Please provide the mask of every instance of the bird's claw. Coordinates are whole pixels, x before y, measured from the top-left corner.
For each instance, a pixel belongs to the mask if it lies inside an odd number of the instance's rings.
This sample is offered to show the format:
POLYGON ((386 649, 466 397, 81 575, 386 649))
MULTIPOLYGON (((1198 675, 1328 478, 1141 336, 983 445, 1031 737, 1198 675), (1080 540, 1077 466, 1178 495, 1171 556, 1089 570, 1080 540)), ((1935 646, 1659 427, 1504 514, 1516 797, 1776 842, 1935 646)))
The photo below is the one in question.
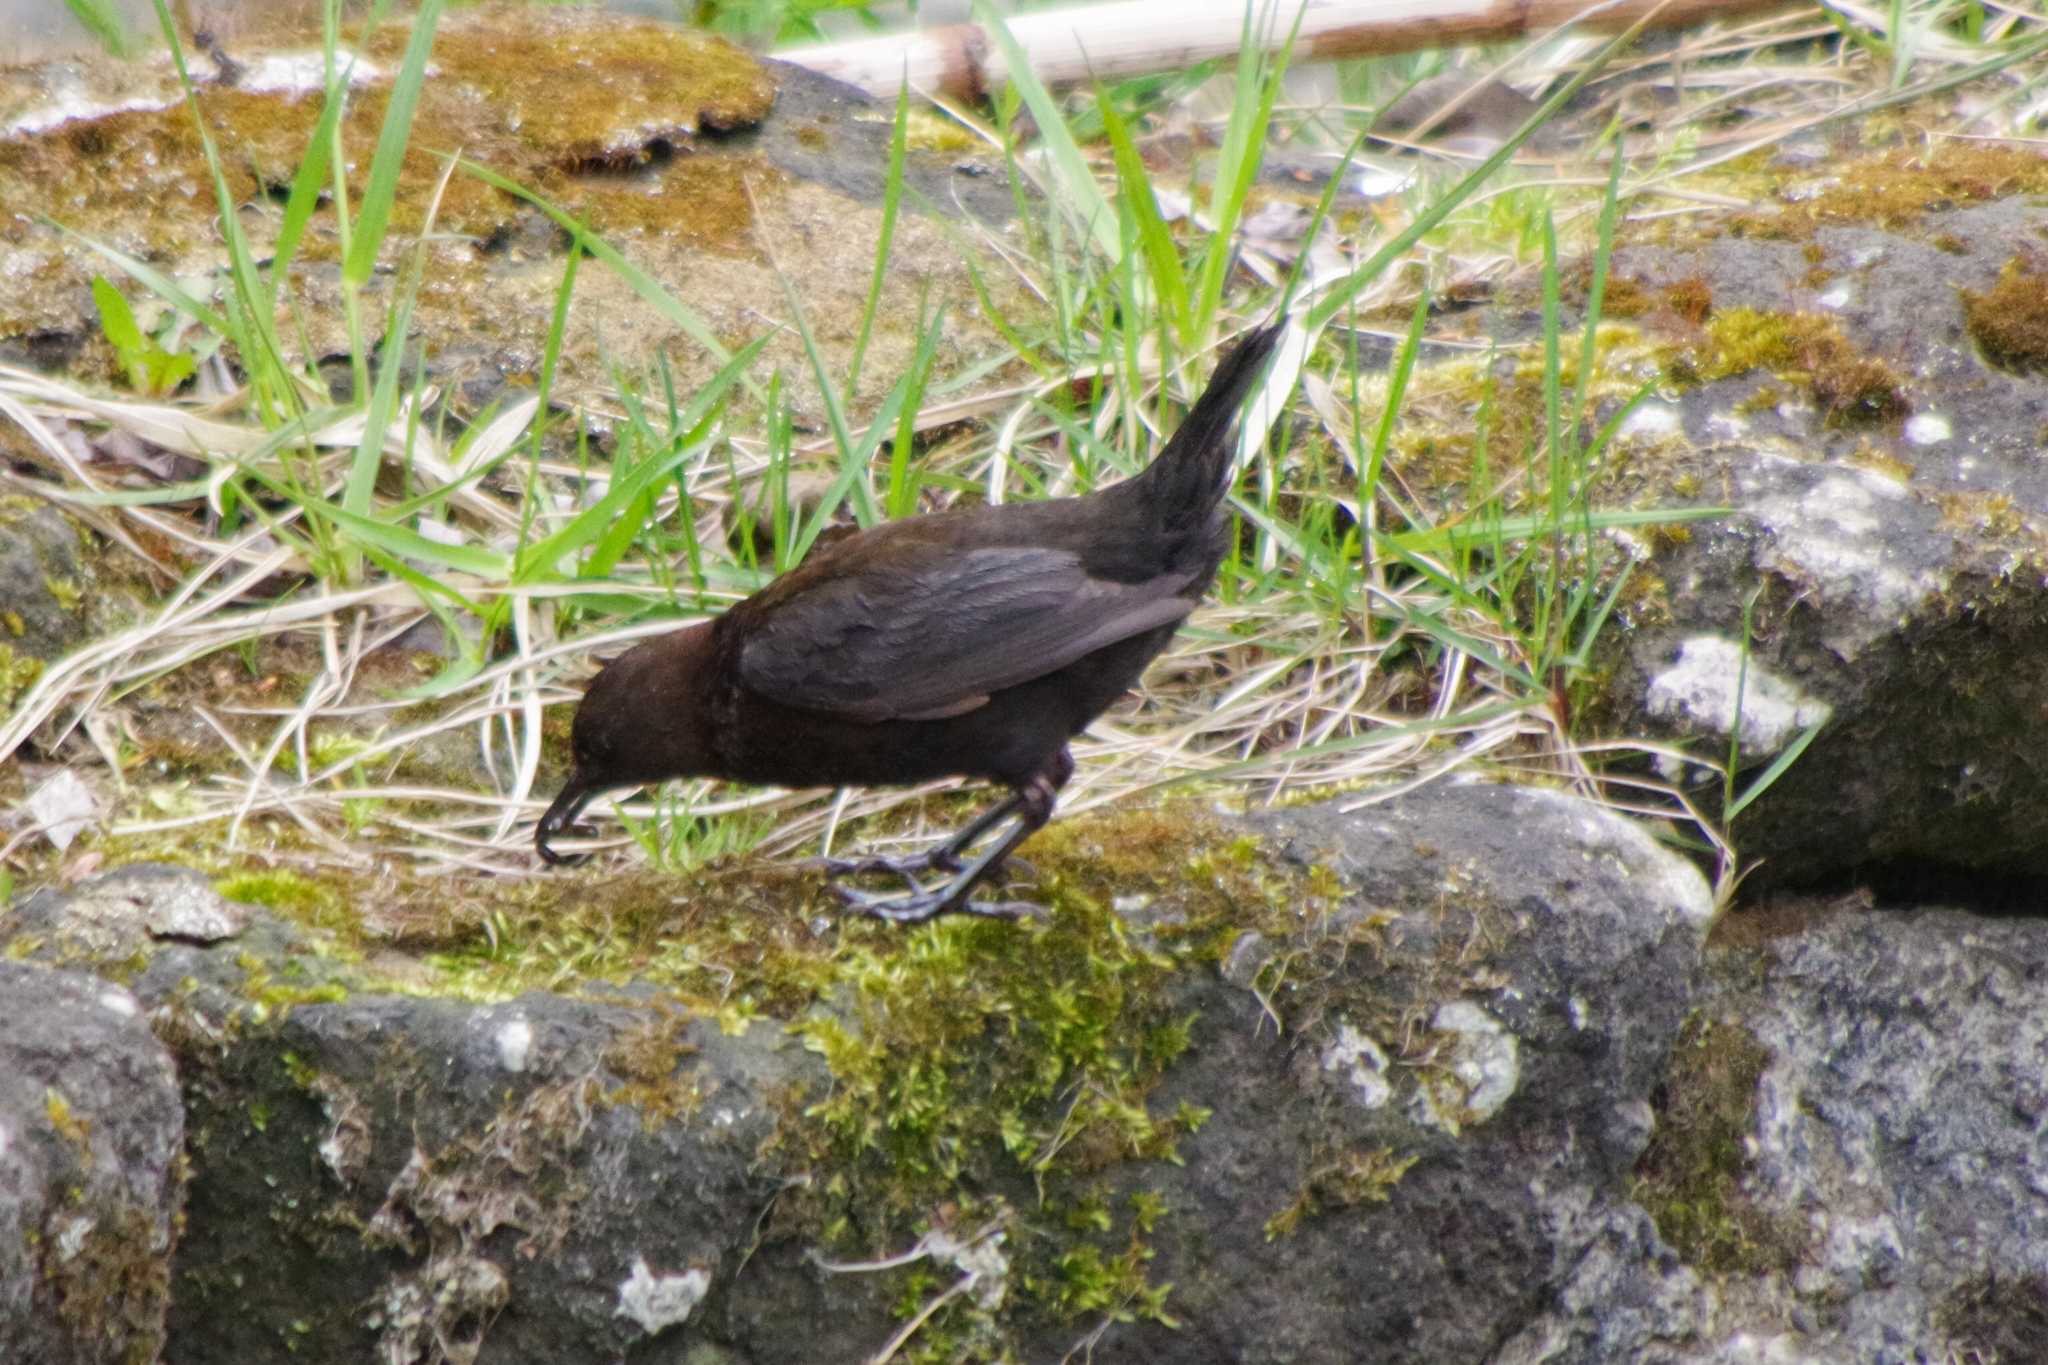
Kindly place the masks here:
POLYGON ((1003 920, 1014 920, 1042 915, 1044 908, 1028 902, 981 902, 953 896, 945 889, 887 896, 835 885, 831 888, 850 911, 900 924, 922 923, 944 915, 956 913, 1003 920))
POLYGON ((577 824, 567 824, 556 830, 549 830, 536 840, 537 851, 544 862, 551 866, 562 867, 575 867, 588 862, 593 855, 587 852, 573 853, 558 852, 551 846, 555 837, 580 838, 597 838, 598 831, 592 826, 577 824))

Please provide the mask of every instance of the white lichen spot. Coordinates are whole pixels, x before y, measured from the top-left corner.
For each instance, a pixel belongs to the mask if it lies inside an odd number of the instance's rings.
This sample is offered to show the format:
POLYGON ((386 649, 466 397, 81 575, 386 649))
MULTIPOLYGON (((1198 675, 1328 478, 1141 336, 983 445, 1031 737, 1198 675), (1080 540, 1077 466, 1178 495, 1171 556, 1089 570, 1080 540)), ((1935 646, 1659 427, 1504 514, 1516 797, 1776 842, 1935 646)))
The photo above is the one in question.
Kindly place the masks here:
POLYGON ((1683 430, 1682 411, 1678 404, 1657 400, 1646 400, 1635 408, 1623 421, 1619 434, 1625 437, 1664 438, 1680 434, 1683 430))
POLYGON ((1419 171, 1413 166, 1391 167, 1374 163, 1358 164, 1354 169, 1353 185, 1355 193, 1366 199, 1377 199, 1404 192, 1415 183, 1419 171))
POLYGON ((694 1268, 679 1274, 653 1274, 643 1258, 635 1257, 629 1277, 619 1285, 615 1316, 628 1318, 651 1336, 685 1322, 708 1292, 711 1279, 705 1270, 694 1268))
POLYGON ((1352 1087, 1361 1106, 1370 1109, 1382 1107, 1392 1099, 1392 1087, 1387 1078, 1388 1058, 1376 1041, 1349 1023, 1339 1023, 1336 1039, 1322 1052, 1321 1065, 1325 1072, 1341 1074, 1352 1087))
POLYGON ((134 997, 126 991, 118 988, 109 988, 102 991, 97 998, 97 1003, 104 1009, 124 1017, 134 1017, 138 1012, 138 1004, 134 997))
POLYGON ((1915 414, 1905 421, 1902 434, 1910 444, 1921 447, 1938 444, 1949 440, 1953 434, 1952 424, 1943 414, 1931 411, 1924 411, 1915 414))
POLYGON ((925 1254, 937 1261, 949 1262, 962 1273, 977 1305, 985 1310, 1000 1307, 1006 1293, 1009 1262, 1002 1248, 1006 1236, 1000 1232, 978 1234, 962 1241, 943 1229, 933 1229, 920 1241, 925 1254))
POLYGON ((102 805, 95 790, 70 768, 62 768, 41 782, 29 794, 24 805, 31 822, 60 852, 66 851, 75 839, 99 820, 102 805))
POLYGON ((1827 290, 1818 296, 1817 302, 1824 308, 1837 311, 1847 306, 1853 298, 1853 290, 1845 283, 1840 283, 1827 290))
POLYGON ((1747 436, 1751 426, 1747 419, 1736 413, 1719 412, 1710 414, 1705 424, 1708 438, 1719 441, 1731 441, 1747 436))
POLYGON ((1770 542, 1758 559, 1760 567, 1810 585, 1832 609, 1828 646, 1848 662, 1945 588, 1953 539, 1934 526, 1932 513, 1916 503, 1910 490, 1898 480, 1873 470, 1842 466, 1798 491, 1764 492, 1749 507, 1757 523, 1770 532, 1770 542))
POLYGON ((1695 728, 1723 736, 1736 732, 1737 685, 1741 692, 1740 746, 1747 755, 1762 756, 1778 753, 1804 729, 1831 717, 1832 706, 1765 668, 1752 656, 1744 667, 1740 645, 1718 636, 1702 635, 1682 642, 1676 662, 1650 680, 1644 704, 1652 716, 1684 722, 1695 728))
POLYGON ((496 1041, 500 1064, 508 1071, 515 1073, 523 1072, 528 1064, 533 1038, 533 1026, 522 1016, 515 1016, 501 1025, 497 1032, 496 1041))
POLYGON ((107 101, 94 98, 82 89, 62 89, 53 102, 24 114, 0 131, 0 137, 13 138, 30 136, 48 131, 64 123, 84 119, 103 119, 122 112, 159 110, 170 106, 170 100, 151 97, 139 97, 117 101, 107 101))
POLYGON ((317 1145, 316 1152, 325 1166, 338 1178, 346 1180, 344 1173, 346 1150, 337 1129, 331 1133, 317 1145))
POLYGON ((1567 1001, 1568 1015, 1574 1030, 1582 1031, 1588 1026, 1590 1019, 1590 1010, 1585 999, 1573 994, 1567 1001))
POLYGON ((60 1260, 68 1262, 73 1259, 83 1250, 86 1241, 97 1225, 93 1218, 82 1215, 76 1215, 62 1220, 57 1231, 56 1246, 60 1260))
MULTIPOLYGON (((324 87, 327 58, 322 52, 310 50, 254 55, 236 83, 239 89, 264 92, 301 93, 320 90, 324 87)), ((338 66, 346 70, 350 87, 362 87, 382 78, 384 73, 373 63, 356 53, 338 48, 335 55, 338 66)))
POLYGON ((152 891, 146 905, 143 925, 152 936, 197 943, 212 943, 239 936, 246 928, 250 918, 250 907, 226 899, 204 882, 181 880, 152 891))
POLYGON ((1482 1122, 1492 1117, 1510 1098, 1519 1084, 1519 1040, 1485 1009, 1471 1002, 1453 1001, 1438 1008, 1431 1026, 1456 1037, 1450 1070, 1465 1087, 1466 1122, 1482 1122))

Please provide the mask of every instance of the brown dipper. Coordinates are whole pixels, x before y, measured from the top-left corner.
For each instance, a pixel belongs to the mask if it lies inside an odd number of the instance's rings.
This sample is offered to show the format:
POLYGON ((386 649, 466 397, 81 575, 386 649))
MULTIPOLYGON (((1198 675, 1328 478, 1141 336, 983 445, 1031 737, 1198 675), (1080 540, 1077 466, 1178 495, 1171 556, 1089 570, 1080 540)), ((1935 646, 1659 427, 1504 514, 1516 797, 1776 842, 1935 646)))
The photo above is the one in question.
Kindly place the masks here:
POLYGON ((1074 767, 1068 742, 1133 685, 1209 588, 1231 536, 1222 499, 1232 479, 1232 422, 1286 328, 1284 322, 1247 333, 1219 363, 1206 390, 1156 459, 1137 477, 1081 497, 960 509, 883 524, 833 542, 721 616, 639 644, 607 665, 588 688, 572 723, 573 774, 536 827, 536 848, 547 863, 567 861, 549 846, 599 792, 691 775, 789 787, 914 784, 956 775, 1005 784, 1012 795, 921 856, 827 861, 828 874, 891 873, 909 881, 909 891, 889 897, 835 887, 853 909, 904 923, 958 911, 1009 918, 1032 907, 970 902, 970 895, 1022 840, 1045 823, 1074 767), (965 852, 1006 819, 1015 822, 987 851, 963 866, 965 852), (916 874, 934 869, 957 874, 929 889, 916 874))

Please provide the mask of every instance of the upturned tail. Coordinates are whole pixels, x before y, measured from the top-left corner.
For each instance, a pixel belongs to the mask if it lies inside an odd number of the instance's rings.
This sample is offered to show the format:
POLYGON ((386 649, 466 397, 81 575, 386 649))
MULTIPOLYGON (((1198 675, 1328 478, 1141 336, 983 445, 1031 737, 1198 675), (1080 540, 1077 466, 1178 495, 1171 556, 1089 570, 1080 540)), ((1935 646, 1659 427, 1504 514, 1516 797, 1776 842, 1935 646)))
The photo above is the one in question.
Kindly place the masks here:
POLYGON ((1205 520, 1221 499, 1229 483, 1233 453, 1231 430, 1245 397, 1252 391, 1288 325, 1285 318, 1242 337, 1219 363, 1195 405, 1140 479, 1145 487, 1144 498, 1166 528, 1190 527, 1205 520))

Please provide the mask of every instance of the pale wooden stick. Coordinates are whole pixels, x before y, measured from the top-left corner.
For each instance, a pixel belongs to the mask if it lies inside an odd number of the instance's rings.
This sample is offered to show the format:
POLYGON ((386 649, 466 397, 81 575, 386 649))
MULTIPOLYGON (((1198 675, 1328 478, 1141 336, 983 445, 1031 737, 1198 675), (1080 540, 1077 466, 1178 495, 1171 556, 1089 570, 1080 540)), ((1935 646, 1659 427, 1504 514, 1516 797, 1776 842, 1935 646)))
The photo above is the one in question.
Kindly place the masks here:
MULTIPOLYGON (((1787 7, 1791 0, 1611 0, 1604 4, 1564 0, 1251 0, 1251 29, 1257 42, 1276 49, 1301 15, 1295 59, 1333 59, 1511 39, 1578 20, 1591 30, 1623 29, 1648 13, 1655 28, 1673 28, 1787 7)), ((1181 68, 1238 53, 1245 31, 1247 0, 1126 0, 1116 3, 1013 15, 1006 23, 1041 81, 1053 85, 1181 68)), ((893 96, 905 80, 915 90, 969 100, 981 98, 1007 75, 1003 56, 977 23, 956 25, 786 50, 776 56, 883 96, 893 96)))

